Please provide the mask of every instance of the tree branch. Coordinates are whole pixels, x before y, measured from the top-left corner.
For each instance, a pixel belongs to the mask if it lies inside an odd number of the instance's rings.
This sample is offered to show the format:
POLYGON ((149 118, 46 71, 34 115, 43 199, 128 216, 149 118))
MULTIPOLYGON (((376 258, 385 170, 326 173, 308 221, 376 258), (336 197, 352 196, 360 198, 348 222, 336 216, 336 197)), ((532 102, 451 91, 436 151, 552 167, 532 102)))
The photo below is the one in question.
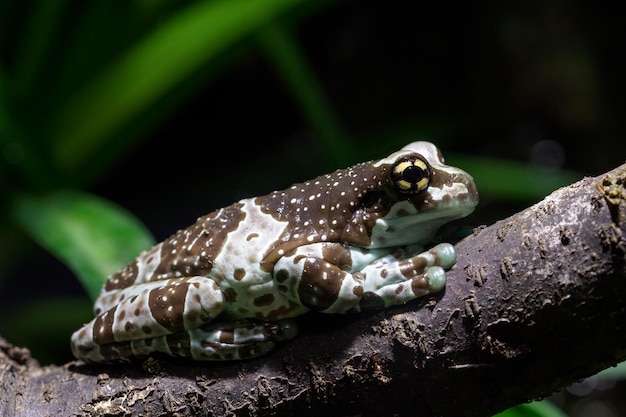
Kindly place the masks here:
POLYGON ((244 362, 210 364, 151 360, 133 367, 95 367, 76 362, 42 369, 23 352, 0 341, 0 415, 173 415, 224 416, 289 415, 414 415, 479 416, 492 414, 520 402, 540 398, 626 358, 626 164, 598 178, 589 178, 557 191, 538 204, 493 225, 479 230, 456 245, 460 259, 449 273, 445 293, 372 314, 341 316, 306 315, 301 321, 301 336, 279 346, 268 356, 244 362))

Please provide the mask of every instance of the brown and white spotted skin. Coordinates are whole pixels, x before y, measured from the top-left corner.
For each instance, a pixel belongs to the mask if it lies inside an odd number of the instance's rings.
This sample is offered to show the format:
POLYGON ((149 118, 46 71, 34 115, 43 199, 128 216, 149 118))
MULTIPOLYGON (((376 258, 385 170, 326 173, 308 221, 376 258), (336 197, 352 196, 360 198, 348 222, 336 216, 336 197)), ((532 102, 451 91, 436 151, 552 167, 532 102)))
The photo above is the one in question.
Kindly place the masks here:
POLYGON ((71 342, 75 356, 88 362, 124 362, 158 353, 200 360, 227 360, 259 356, 270 350, 276 342, 294 337, 297 331, 293 318, 312 310, 328 313, 345 313, 400 304, 444 288, 446 270, 456 262, 453 245, 442 243, 421 254, 423 248, 442 224, 470 214, 479 201, 473 179, 462 170, 445 165, 439 150, 430 142, 415 142, 381 160, 362 163, 264 196, 242 200, 198 219, 196 223, 143 253, 132 263, 109 278, 95 304, 95 319, 73 334, 71 342))

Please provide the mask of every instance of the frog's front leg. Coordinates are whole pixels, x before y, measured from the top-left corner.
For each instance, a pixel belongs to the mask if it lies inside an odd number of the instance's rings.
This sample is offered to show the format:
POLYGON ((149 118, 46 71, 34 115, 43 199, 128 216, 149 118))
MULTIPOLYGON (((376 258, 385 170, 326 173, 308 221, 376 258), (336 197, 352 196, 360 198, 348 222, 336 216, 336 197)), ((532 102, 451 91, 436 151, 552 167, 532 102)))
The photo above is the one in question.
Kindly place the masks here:
POLYGON ((103 292, 96 303, 96 317, 73 334, 71 340, 72 350, 76 356, 90 362, 107 362, 124 361, 131 357, 166 350, 170 344, 164 339, 171 335, 197 328, 211 321, 222 311, 224 304, 222 291, 214 281, 205 277, 187 277, 137 284, 116 291, 103 292), (141 352, 135 352, 134 348, 138 348, 141 352))
POLYGON ((293 301, 312 309, 328 313, 344 313, 401 304, 424 295, 442 290, 445 285, 445 270, 451 267, 457 260, 453 245, 447 244, 439 244, 428 251, 405 259, 398 259, 391 255, 371 260, 363 266, 363 261, 368 259, 368 255, 351 250, 338 243, 318 243, 301 247, 278 261, 274 270, 274 278, 277 283, 277 288, 293 301), (354 259, 357 252, 360 259, 354 259))

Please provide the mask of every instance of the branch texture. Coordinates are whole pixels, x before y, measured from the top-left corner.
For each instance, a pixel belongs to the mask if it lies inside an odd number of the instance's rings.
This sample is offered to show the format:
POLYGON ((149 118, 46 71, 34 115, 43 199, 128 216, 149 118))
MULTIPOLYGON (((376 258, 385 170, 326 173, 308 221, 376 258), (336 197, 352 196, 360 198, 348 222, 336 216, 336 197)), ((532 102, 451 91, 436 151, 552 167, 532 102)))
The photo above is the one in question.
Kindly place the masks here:
POLYGON ((93 367, 76 362, 57 367, 40 368, 24 351, 0 342, 0 415, 154 415, 243 416, 294 415, 303 416, 336 415, 486 416, 527 400, 540 398, 626 358, 626 164, 608 173, 558 190, 539 203, 511 217, 479 230, 456 245, 459 260, 449 274, 445 293, 372 314, 341 316, 308 315, 301 320, 301 336, 279 346, 268 356, 244 362, 205 364, 149 360, 134 367, 93 367))

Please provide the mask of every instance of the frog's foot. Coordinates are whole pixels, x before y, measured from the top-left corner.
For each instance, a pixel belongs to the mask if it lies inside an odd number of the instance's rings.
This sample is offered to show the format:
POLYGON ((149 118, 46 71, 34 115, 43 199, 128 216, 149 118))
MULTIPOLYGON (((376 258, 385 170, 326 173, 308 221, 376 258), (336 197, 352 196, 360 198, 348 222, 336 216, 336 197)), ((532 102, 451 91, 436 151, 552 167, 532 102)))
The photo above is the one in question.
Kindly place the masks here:
POLYGON ((327 243, 309 245, 298 248, 292 253, 284 256, 275 264, 275 281, 281 284, 276 287, 289 299, 308 308, 326 313, 346 313, 401 304, 424 295, 442 290, 445 286, 446 277, 445 269, 449 268, 456 262, 456 254, 453 246, 447 243, 438 245, 427 251, 405 259, 399 259, 395 256, 385 256, 371 261, 359 251, 351 251, 340 244, 327 243), (353 262, 357 265, 368 261, 372 262, 359 269, 353 262))
POLYGON ((448 243, 442 243, 421 254, 396 262, 374 263, 363 269, 365 275, 364 292, 357 310, 362 310, 376 308, 382 308, 392 305, 402 304, 425 295, 443 290, 446 283, 446 271, 456 263, 456 253, 454 247, 448 243))
POLYGON ((274 348, 276 342, 294 338, 297 333, 297 325, 293 318, 270 322, 245 320, 230 322, 221 322, 202 326, 196 329, 187 330, 190 346, 189 350, 179 350, 171 352, 177 356, 189 356, 195 360, 229 360, 253 358, 266 354, 274 348))
POLYGON ((285 319, 280 321, 270 322, 244 320, 231 322, 221 322, 209 324, 160 338, 132 341, 130 345, 133 355, 138 357, 147 356, 153 353, 162 353, 172 356, 196 360, 215 361, 245 359, 261 356, 267 353, 274 348, 275 342, 291 339, 297 335, 297 325, 293 319, 285 319))

